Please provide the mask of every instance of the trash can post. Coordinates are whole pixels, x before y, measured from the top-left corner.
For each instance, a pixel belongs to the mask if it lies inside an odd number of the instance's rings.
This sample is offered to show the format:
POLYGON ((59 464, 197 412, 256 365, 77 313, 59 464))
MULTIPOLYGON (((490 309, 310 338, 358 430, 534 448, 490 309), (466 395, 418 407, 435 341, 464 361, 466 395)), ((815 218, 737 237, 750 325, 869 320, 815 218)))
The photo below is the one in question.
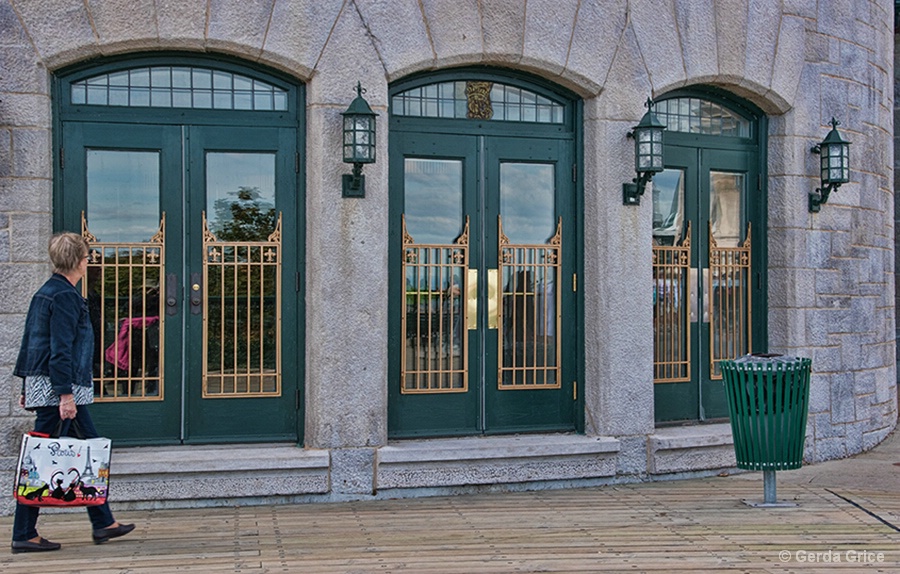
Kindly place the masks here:
POLYGON ((722 370, 738 468, 749 470, 762 470, 764 482, 764 501, 760 503, 747 503, 753 506, 795 506, 777 501, 775 471, 799 468, 802 464, 807 416, 811 360, 806 358, 786 357, 780 355, 758 354, 720 362, 722 370))
POLYGON ((764 504, 768 506, 777 504, 776 483, 774 470, 763 470, 764 490, 764 504))

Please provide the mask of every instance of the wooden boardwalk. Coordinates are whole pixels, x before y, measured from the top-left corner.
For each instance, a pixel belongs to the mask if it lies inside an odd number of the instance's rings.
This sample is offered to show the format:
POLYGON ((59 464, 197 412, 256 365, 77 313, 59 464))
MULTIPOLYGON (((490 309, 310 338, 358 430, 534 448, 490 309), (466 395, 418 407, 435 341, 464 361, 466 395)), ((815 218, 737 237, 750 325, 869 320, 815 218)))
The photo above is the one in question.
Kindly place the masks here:
MULTIPOLYGON (((64 572, 185 573, 353 573, 412 572, 448 574, 541 572, 758 573, 826 572, 830 574, 869 572, 900 573, 900 494, 880 491, 847 491, 804 485, 779 486, 779 499, 797 502, 796 508, 760 509, 746 506, 741 499, 761 500, 763 482, 734 476, 705 479, 567 490, 382 501, 187 510, 118 512, 118 519, 138 523, 132 535, 101 546, 92 545, 86 517, 80 513, 42 516, 41 534, 64 545, 62 551, 44 554, 0 554, 0 570, 3 574, 64 572)), ((9 540, 11 517, 0 518, 0 532, 9 540)))

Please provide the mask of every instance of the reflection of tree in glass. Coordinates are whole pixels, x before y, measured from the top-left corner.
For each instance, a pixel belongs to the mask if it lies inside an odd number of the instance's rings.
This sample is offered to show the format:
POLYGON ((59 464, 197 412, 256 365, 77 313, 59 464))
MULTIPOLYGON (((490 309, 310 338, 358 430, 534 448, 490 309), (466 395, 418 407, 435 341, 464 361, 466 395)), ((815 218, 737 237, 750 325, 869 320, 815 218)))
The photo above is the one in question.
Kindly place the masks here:
MULTIPOLYGON (((240 265, 236 268, 224 269, 210 275, 208 298, 208 323, 207 356, 209 373, 230 374, 273 372, 277 369, 277 312, 276 269, 240 265)), ((261 256, 257 246, 255 255, 250 255, 242 259, 259 261, 261 256)))
MULTIPOLYGON (((251 242, 265 242, 276 227, 276 213, 273 204, 264 200, 258 187, 242 186, 214 202, 215 217, 210 223, 210 229, 221 243, 220 264, 209 270, 207 319, 208 323, 207 354, 208 374, 245 375, 276 371, 277 309, 276 266, 267 263, 265 253, 268 248, 251 242)), ((227 377, 221 381, 222 386, 217 392, 259 391, 260 380, 244 377, 227 377)))
POLYGON ((265 241, 275 228, 276 214, 274 206, 270 203, 261 200, 261 195, 258 187, 240 186, 237 191, 227 193, 236 199, 226 198, 219 199, 214 202, 215 220, 211 224, 213 232, 218 239, 225 241, 265 241))

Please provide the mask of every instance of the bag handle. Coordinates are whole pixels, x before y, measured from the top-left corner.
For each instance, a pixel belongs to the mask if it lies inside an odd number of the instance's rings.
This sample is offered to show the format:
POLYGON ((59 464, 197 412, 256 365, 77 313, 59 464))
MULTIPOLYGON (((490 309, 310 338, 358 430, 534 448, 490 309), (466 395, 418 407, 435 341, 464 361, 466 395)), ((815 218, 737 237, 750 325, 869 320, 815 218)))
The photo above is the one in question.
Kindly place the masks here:
POLYGON ((55 438, 59 438, 63 436, 67 436, 70 429, 75 431, 74 437, 80 439, 85 439, 84 433, 76 419, 61 419, 53 433, 51 433, 50 437, 55 438))

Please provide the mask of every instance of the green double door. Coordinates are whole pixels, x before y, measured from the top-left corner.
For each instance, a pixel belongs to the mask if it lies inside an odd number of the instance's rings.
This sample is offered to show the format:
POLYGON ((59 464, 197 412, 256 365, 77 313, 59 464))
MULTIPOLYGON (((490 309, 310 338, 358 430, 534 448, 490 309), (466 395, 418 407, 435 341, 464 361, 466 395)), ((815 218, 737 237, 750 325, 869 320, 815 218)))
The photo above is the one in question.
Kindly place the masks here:
POLYGON ((63 121, 61 143, 63 162, 55 217, 57 229, 83 230, 91 244, 88 274, 82 285, 95 330, 94 355, 95 404, 91 412, 102 430, 124 444, 142 444, 298 440, 298 323, 296 284, 297 254, 297 129, 278 127, 240 127, 205 125, 158 125, 63 121))
POLYGON ((575 353, 576 335, 574 279, 577 237, 574 214, 573 149, 572 139, 537 138, 407 132, 398 129, 392 132, 390 167, 391 213, 389 431, 392 437, 461 435, 574 430, 576 425, 575 353))
MULTIPOLYGON (((766 232, 755 225, 759 196, 758 156, 754 147, 745 145, 728 146, 716 141, 716 147, 699 145, 667 145, 665 149, 666 169, 653 179, 655 409, 657 422, 712 420, 728 417, 728 412, 719 361, 747 354, 753 349, 755 330, 760 343, 758 321, 765 321, 765 293, 761 286, 760 267, 765 251, 759 240, 766 232)), ((688 138, 675 133, 669 141, 688 138)))

